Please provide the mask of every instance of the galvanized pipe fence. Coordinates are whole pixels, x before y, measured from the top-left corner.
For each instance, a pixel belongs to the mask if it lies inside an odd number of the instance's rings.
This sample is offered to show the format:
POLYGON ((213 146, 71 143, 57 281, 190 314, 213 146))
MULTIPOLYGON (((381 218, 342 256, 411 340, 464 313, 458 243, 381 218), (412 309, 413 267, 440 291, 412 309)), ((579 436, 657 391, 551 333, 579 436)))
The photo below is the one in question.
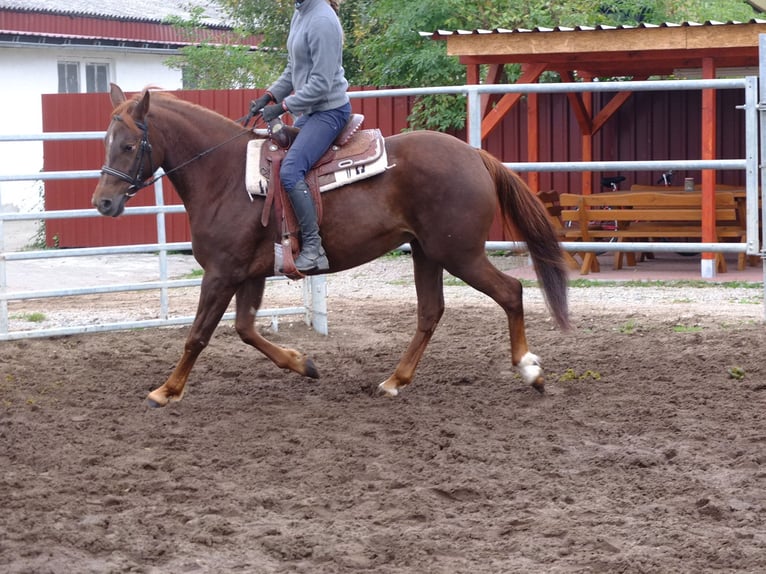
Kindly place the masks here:
MULTIPOLYGON (((172 279, 167 276, 167 252, 191 250, 191 243, 166 243, 164 214, 184 212, 182 205, 163 205, 162 178, 155 183, 155 206, 126 208, 124 215, 156 214, 158 243, 154 244, 59 250, 5 252, 3 226, 4 221, 84 217, 103 217, 94 209, 68 210, 50 212, 0 213, 0 340, 188 324, 194 320, 189 316, 172 316, 168 307, 168 289, 199 286, 202 279, 172 279), (75 289, 54 289, 14 292, 7 290, 6 262, 92 255, 116 255, 133 253, 158 253, 158 281, 104 286, 85 286, 75 289), (152 320, 117 322, 20 331, 9 331, 8 302, 18 300, 143 290, 158 289, 161 293, 158 317, 152 320)), ((738 79, 596 82, 553 84, 527 84, 475 85, 349 92, 350 98, 364 98, 450 94, 465 94, 468 100, 469 143, 475 147, 481 146, 481 95, 486 94, 691 90, 712 89, 743 89, 745 97, 740 107, 746 115, 746 157, 741 159, 715 160, 689 160, 505 163, 506 167, 520 172, 537 171, 576 171, 698 169, 740 169, 746 172, 747 239, 745 243, 622 242, 618 245, 611 243, 563 242, 564 250, 691 252, 743 253, 760 256, 764 262, 763 281, 766 296, 766 261, 759 237, 759 180, 764 180, 762 169, 766 145, 759 145, 759 126, 764 120, 766 96, 762 82, 760 98, 758 77, 747 77, 738 79)), ((276 328, 278 316, 301 315, 319 332, 327 334, 326 284, 323 275, 304 280, 302 305, 288 308, 258 310, 258 316, 272 317, 272 323, 276 328)), ((25 181, 96 178, 100 175, 98 170, 86 171, 66 171, 10 175, 0 175, 0 181, 25 181)), ((0 142, 94 139, 104 138, 104 132, 71 132, 8 136, 0 135, 0 142)), ((526 247, 523 242, 493 242, 486 244, 487 250, 520 250, 526 247)), ((712 260, 702 260, 702 277, 711 277, 715 273, 712 260)), ((223 319, 231 320, 234 313, 227 313, 223 319)), ((764 134, 766 129, 761 125, 760 134, 764 134)))
MULTIPOLYGON (((94 209, 83 209, 14 213, 0 213, 0 341, 143 328, 187 325, 194 321, 194 316, 172 314, 169 302, 169 289, 200 287, 202 278, 169 278, 168 253, 191 251, 191 242, 166 242, 165 214, 186 212, 183 205, 165 205, 163 198, 163 181, 160 177, 153 185, 155 206, 127 207, 124 216, 156 214, 157 243, 58 250, 50 249, 11 251, 5 251, 5 222, 18 221, 44 221, 56 219, 104 217, 94 209), (13 291, 8 288, 7 264, 13 262, 94 256, 109 256, 157 253, 158 277, 156 281, 125 283, 106 285, 89 285, 85 277, 81 287, 69 288, 29 289, 13 291), (9 302, 36 299, 56 298, 149 290, 160 291, 159 307, 156 319, 78 324, 48 328, 34 328, 34 323, 23 329, 12 330, 9 302)), ((323 276, 304 279, 302 303, 293 307, 259 309, 256 316, 271 318, 272 328, 277 329, 279 317, 300 315, 320 333, 327 334, 326 284, 323 276)), ((0 175, 0 181, 27 181, 63 179, 97 179, 100 175, 99 169, 11 175, 0 175)), ((75 132, 66 133, 7 136, 0 135, 0 142, 103 139, 105 132, 75 132)), ((227 311, 222 320, 232 320, 235 313, 227 311)), ((275 276, 268 281, 287 280, 275 276)))

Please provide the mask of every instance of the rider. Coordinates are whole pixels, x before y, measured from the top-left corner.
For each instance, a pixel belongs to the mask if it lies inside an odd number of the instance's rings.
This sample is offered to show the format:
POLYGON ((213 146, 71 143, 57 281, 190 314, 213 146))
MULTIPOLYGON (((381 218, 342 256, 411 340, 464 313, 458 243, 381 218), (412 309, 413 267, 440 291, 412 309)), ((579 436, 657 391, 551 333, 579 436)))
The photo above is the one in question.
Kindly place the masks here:
POLYGON ((279 176, 296 214, 302 237, 301 251, 295 261, 296 268, 302 272, 329 270, 329 263, 321 242, 317 221, 317 212, 304 176, 327 150, 348 121, 352 109, 347 92, 348 85, 342 64, 343 32, 339 21, 337 0, 296 0, 287 42, 288 60, 284 71, 267 92, 251 104, 251 111, 260 112, 265 122, 271 122, 287 111, 299 116, 294 124, 300 131, 282 162, 279 176))

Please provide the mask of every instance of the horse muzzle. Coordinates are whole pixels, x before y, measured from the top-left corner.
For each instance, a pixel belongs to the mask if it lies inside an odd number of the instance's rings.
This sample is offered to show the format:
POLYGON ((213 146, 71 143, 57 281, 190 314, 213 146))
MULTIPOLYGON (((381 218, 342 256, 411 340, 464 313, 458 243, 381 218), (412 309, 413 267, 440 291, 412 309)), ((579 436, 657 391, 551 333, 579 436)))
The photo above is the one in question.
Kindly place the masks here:
POLYGON ((97 194, 94 194, 92 202, 95 208, 104 216, 117 217, 123 213, 128 198, 128 194, 122 194, 115 199, 104 197, 97 197, 97 194))

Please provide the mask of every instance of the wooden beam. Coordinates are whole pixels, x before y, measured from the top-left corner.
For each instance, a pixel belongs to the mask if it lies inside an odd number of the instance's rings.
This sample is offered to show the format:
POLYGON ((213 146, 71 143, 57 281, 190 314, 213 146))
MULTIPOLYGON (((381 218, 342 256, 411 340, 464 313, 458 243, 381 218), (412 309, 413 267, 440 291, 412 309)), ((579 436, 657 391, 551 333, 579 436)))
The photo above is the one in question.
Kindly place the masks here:
MULTIPOLYGON (((604 125, 619 109, 631 96, 633 92, 618 92, 602 109, 593 120, 591 134, 595 135, 604 125)), ((644 76, 633 77, 634 81, 645 81, 649 76, 643 75, 644 76)))
MULTIPOLYGON (((582 134, 591 133, 592 127, 592 123, 591 116, 584 102, 584 93, 578 93, 570 92, 566 94, 582 134)), ((559 70, 559 74, 564 82, 573 83, 575 79, 572 73, 567 70, 559 70)))
MULTIPOLYGON (((503 79, 505 78, 504 64, 490 64, 485 82, 487 84, 496 84, 503 83, 503 79)), ((500 94, 482 94, 481 99, 481 109, 482 117, 486 116, 488 112, 499 100, 501 96, 500 94)))
POLYGON ((740 23, 715 25, 644 28, 640 27, 597 30, 510 32, 500 32, 489 34, 453 34, 447 37, 447 54, 453 56, 485 56, 489 54, 511 57, 508 61, 527 62, 534 56, 546 61, 558 61, 565 55, 588 58, 586 54, 597 55, 607 58, 614 58, 616 54, 634 53, 649 56, 662 52, 673 51, 680 53, 698 50, 709 55, 712 50, 741 48, 757 52, 759 35, 766 32, 766 23, 740 23))
POLYGON ((480 64, 476 63, 471 64, 466 64, 466 80, 467 84, 478 84, 481 82, 480 71, 480 64))
MULTIPOLYGON (((593 161, 593 138, 590 130, 582 133, 582 154, 581 161, 586 162, 593 161)), ((591 121, 593 108, 592 109, 593 92, 584 92, 579 94, 583 108, 583 112, 588 119, 589 125, 593 125, 591 121)), ((585 171, 581 173, 581 193, 585 195, 591 194, 593 187, 593 175, 592 171, 585 171)), ((593 81, 592 76, 583 78, 588 81, 593 81)))
MULTIPOLYGON (((520 100, 523 94, 517 93, 504 94, 493 109, 488 112, 482 122, 482 139, 486 138, 500 123, 509 110, 520 100)), ((535 83, 542 73, 546 68, 546 64, 536 64, 538 65, 524 66, 522 76, 517 80, 516 84, 535 83)))

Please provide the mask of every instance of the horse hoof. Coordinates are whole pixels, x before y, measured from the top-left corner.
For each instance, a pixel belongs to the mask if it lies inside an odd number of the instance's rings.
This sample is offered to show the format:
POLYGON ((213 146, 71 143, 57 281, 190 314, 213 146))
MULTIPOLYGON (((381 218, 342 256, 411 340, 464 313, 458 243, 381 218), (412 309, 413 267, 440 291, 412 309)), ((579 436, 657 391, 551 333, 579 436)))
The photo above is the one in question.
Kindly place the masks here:
POLYGON ((532 388, 536 390, 538 393, 543 394, 545 393, 545 389, 544 380, 541 376, 541 378, 535 381, 531 384, 532 388))
POLYGON ((540 365, 539 357, 531 353, 527 352, 522 358, 518 365, 519 372, 523 380, 532 386, 543 385, 543 371, 540 365))
POLYGON ((148 395, 146 400, 147 404, 150 408, 161 408, 166 406, 168 402, 166 398, 156 395, 156 390, 148 395))
POLYGON ((378 394, 383 396, 390 397, 395 397, 399 394, 399 390, 395 387, 391 388, 386 385, 386 381, 378 385, 378 394))
POLYGON ((310 358, 306 358, 305 363, 304 371, 305 376, 315 379, 319 379, 320 377, 319 372, 314 363, 310 358))

